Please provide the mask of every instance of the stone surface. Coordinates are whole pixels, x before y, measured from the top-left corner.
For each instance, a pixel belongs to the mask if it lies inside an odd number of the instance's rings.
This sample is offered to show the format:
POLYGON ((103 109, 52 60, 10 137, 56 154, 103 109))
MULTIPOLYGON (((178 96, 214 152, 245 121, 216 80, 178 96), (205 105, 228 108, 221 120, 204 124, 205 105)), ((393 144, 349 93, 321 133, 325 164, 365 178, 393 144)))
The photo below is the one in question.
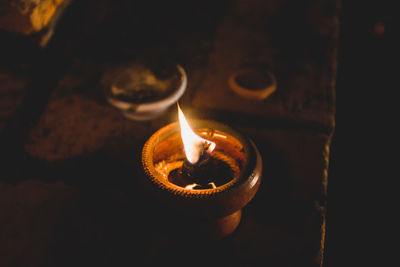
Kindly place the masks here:
POLYGON ((1 266, 41 266, 47 262, 48 256, 51 250, 51 245, 56 236, 55 229, 64 223, 70 214, 70 210, 74 203, 77 199, 76 190, 61 183, 50 184, 46 184, 38 180, 28 180, 16 185, 11 185, 0 183, 0 226, 2 230, 0 232, 0 258, 1 266))
MULTIPOLYGON (((308 2, 295 5, 295 11, 284 1, 235 1, 234 6, 218 25, 214 41, 211 34, 193 32, 172 44, 173 49, 160 49, 159 54, 169 53, 183 65, 189 76, 188 88, 181 102, 188 118, 211 118, 238 128, 254 140, 263 157, 263 178, 259 192, 243 211, 243 218, 237 230, 229 238, 216 242, 192 239, 190 232, 177 238, 174 222, 179 217, 149 195, 144 187, 140 160, 142 145, 152 133, 172 121, 176 121, 176 111, 173 107, 161 117, 151 122, 135 122, 127 119, 103 100, 98 83, 102 72, 110 63, 112 56, 94 60, 88 56, 75 61, 57 84, 38 122, 33 124, 24 143, 24 150, 15 166, 19 171, 9 180, 16 184, 0 183, 0 228, 7 231, 0 231, 0 266, 64 266, 161 265, 194 263, 211 266, 320 266, 325 229, 325 206, 328 158, 330 141, 334 125, 334 91, 337 19, 337 1, 328 1, 321 4, 308 2), (227 89, 226 76, 242 63, 267 62, 279 79, 277 92, 263 102, 249 102, 237 97, 227 89), (281 33, 274 30, 275 23, 281 23, 281 33)), ((24 88, 17 78, 15 88, 24 88)))
MULTIPOLYGON (((261 186, 255 197, 244 209, 241 223, 233 235, 222 241, 212 242, 191 239, 189 231, 187 236, 177 238, 173 221, 179 219, 179 214, 175 214, 152 198, 141 184, 142 177, 138 168, 132 161, 120 161, 118 166, 114 162, 129 155, 129 151, 119 148, 134 147, 135 143, 122 135, 118 136, 119 143, 108 143, 109 149, 89 156, 93 160, 83 159, 79 157, 85 151, 76 151, 74 157, 80 159, 73 163, 67 161, 71 154, 65 154, 66 167, 58 167, 53 178, 58 180, 57 185, 50 185, 42 181, 33 182, 27 181, 14 186, 2 184, 4 192, 2 200, 6 201, 7 211, 15 209, 25 210, 30 208, 32 213, 21 212, 26 216, 21 225, 11 231, 18 232, 21 227, 29 227, 36 218, 34 211, 42 210, 43 204, 39 201, 32 202, 28 201, 14 202, 13 191, 20 191, 21 198, 29 196, 34 199, 54 199, 51 205, 60 206, 65 222, 60 222, 52 209, 45 209, 40 213, 44 231, 36 234, 50 238, 36 239, 36 235, 29 232, 33 228, 27 228, 24 241, 7 236, 5 240, 11 239, 18 246, 26 243, 26 250, 33 246, 39 250, 34 254, 25 255, 24 259, 38 264, 48 260, 54 266, 63 266, 74 263, 79 266, 93 262, 101 266, 114 262, 129 264, 148 264, 158 265, 162 263, 172 264, 177 258, 186 261, 193 260, 198 254, 203 255, 197 262, 204 264, 210 261, 215 264, 225 264, 231 266, 263 266, 267 265, 282 266, 319 266, 321 254, 321 236, 324 229, 324 208, 322 182, 326 177, 326 164, 324 156, 329 139, 327 135, 307 130, 299 131, 274 130, 254 131, 250 129, 246 132, 256 143, 263 157, 263 176, 261 186), (102 161, 97 157, 99 153, 108 155, 107 161, 102 161), (68 196, 63 204, 58 200, 64 193, 68 196), (77 162, 90 163, 87 170, 77 162)), ((55 141, 51 147, 56 151, 65 145, 55 141)), ((3 220, 4 224, 11 224, 15 218, 7 216, 3 220)), ((87 141, 83 139, 76 139, 76 145, 86 146, 87 141)), ((30 175, 43 177, 41 172, 30 171, 30 175)), ((15 252, 6 259, 17 257, 21 252, 15 252)), ((59 131, 59 139, 68 136, 59 131)))
MULTIPOLYGON (((30 154, 42 159, 50 161, 80 156, 86 153, 95 153, 105 146, 107 142, 120 138, 127 131, 135 132, 135 127, 127 121, 119 112, 108 106, 100 105, 95 101, 89 98, 78 95, 73 95, 54 100, 51 102, 41 119, 38 125, 34 128, 26 145, 26 149, 30 154)), ((136 132, 142 130, 136 128, 136 132)))
POLYGON ((280 1, 268 1, 268 5, 261 1, 236 1, 231 15, 224 17, 217 30, 214 49, 211 54, 209 64, 206 69, 206 76, 196 92, 193 101, 194 107, 248 114, 258 115, 271 120, 282 119, 308 123, 317 123, 329 128, 334 127, 335 96, 334 91, 336 67, 338 25, 338 6, 336 1, 328 1, 318 4, 307 1, 293 5, 280 1), (228 79, 233 71, 247 66, 265 66, 273 72, 277 79, 277 90, 270 97, 263 101, 246 100, 237 95, 229 88, 228 79), (247 10, 257 10, 250 17, 247 10))
MULTIPOLYGON (((252 128, 241 125, 240 121, 230 123, 231 126, 239 128, 255 141, 263 157, 263 179, 260 189, 255 198, 244 210, 243 219, 237 231, 229 238, 221 242, 203 244, 202 241, 184 240, 177 239, 173 232, 175 228, 171 225, 175 217, 161 205, 147 195, 145 190, 141 188, 140 151, 145 140, 155 131, 176 118, 173 109, 157 120, 150 122, 134 122, 126 119, 116 110, 97 97, 98 92, 90 82, 93 72, 78 75, 76 68, 61 79, 37 125, 33 128, 25 145, 26 151, 31 157, 48 163, 40 168, 29 169, 30 175, 40 176, 45 179, 60 181, 76 188, 85 188, 82 197, 93 198, 89 205, 92 209, 99 209, 98 201, 110 200, 110 195, 126 195, 129 199, 109 205, 136 205, 132 203, 147 203, 134 209, 136 221, 129 221, 124 214, 116 214, 142 230, 140 234, 127 226, 121 227, 118 222, 93 222, 97 215, 90 212, 86 214, 88 221, 82 221, 80 214, 75 214, 77 223, 100 229, 95 235, 82 240, 88 233, 84 231, 70 238, 68 244, 73 243, 79 247, 84 245, 93 246, 102 251, 101 261, 111 262, 117 259, 124 262, 158 264, 165 262, 172 263, 174 259, 166 257, 179 251, 179 257, 186 260, 196 257, 196 253, 209 254, 212 260, 232 266, 271 264, 275 266, 318 266, 321 259, 322 252, 321 240, 324 236, 325 194, 330 138, 329 134, 310 129, 280 129, 252 128), (125 246, 120 237, 114 239, 109 235, 104 235, 103 231, 113 233, 117 227, 119 232, 141 237, 125 246), (142 244, 139 255, 135 254, 135 261, 126 250, 134 247, 135 242, 142 244), (117 241, 113 251, 109 252, 103 245, 108 244, 111 240, 117 241), (166 221, 163 228, 156 222, 166 221), (82 91, 82 85, 88 86, 82 91), (212 251, 217 248, 218 254, 212 251)), ((94 252, 90 250, 87 255, 79 255, 77 247, 70 253, 89 262, 94 252)), ((196 111, 188 109, 189 117, 195 117, 196 111)), ((59 255, 50 254, 58 264, 59 255)), ((57 250, 60 255, 64 258, 65 253, 57 250)))
POLYGON ((26 88, 30 78, 26 75, 14 73, 7 71, 0 71, 0 133, 1 133, 9 119, 11 118, 20 106, 23 98, 26 92, 26 88))

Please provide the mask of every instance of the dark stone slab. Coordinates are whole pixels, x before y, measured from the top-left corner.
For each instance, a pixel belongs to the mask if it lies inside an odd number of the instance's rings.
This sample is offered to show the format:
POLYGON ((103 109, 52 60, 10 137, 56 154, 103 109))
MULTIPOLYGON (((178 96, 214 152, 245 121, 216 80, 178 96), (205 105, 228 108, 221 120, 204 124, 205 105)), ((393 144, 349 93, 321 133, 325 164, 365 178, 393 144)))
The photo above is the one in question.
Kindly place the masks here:
MULTIPOLYGON (((247 129, 247 134, 255 141, 263 157, 263 178, 261 186, 255 198, 244 209, 241 223, 233 235, 221 241, 192 240, 190 231, 183 235, 173 223, 181 217, 151 197, 142 185, 143 177, 137 167, 125 157, 130 154, 132 161, 138 156, 126 149, 138 144, 120 134, 118 143, 104 141, 105 149, 81 158, 78 150, 73 154, 65 154, 64 165, 57 165, 57 161, 49 160, 58 166, 51 173, 58 182, 49 182, 27 180, 16 185, 1 184, 1 212, 6 215, 0 220, 7 231, 2 233, 6 244, 12 244, 12 253, 7 255, 5 263, 31 262, 33 267, 48 264, 52 266, 83 266, 89 264, 104 266, 111 264, 144 264, 155 265, 176 263, 177 259, 184 262, 194 261, 198 264, 240 266, 263 266, 267 265, 282 266, 318 266, 321 259, 321 237, 324 233, 324 218, 325 210, 322 184, 326 179, 326 159, 328 136, 312 131, 296 131, 276 130, 254 131, 247 129), (18 214, 22 217, 19 224, 13 224, 18 214), (70 161, 67 157, 74 157, 76 161, 70 161), (83 164, 90 164, 87 170, 83 164), (22 247, 14 251, 13 247, 22 247)), ((87 144, 86 140, 78 137, 77 144, 87 144)), ((54 143, 53 149, 64 146, 59 143, 54 143)), ((59 138, 67 137, 59 130, 59 138)), ((31 172, 34 177, 42 172, 31 172)))
POLYGON ((181 103, 189 119, 198 117, 218 120, 240 129, 254 140, 263 157, 263 179, 259 192, 244 210, 241 223, 233 235, 221 241, 192 240, 190 232, 178 238, 174 221, 180 218, 150 196, 142 185, 141 150, 144 143, 156 130, 177 119, 175 106, 155 121, 137 122, 127 119, 103 100, 97 83, 107 65, 116 63, 105 57, 98 61, 87 58, 75 60, 59 81, 42 113, 29 131, 23 147, 24 152, 15 185, 0 183, 0 226, 7 231, 1 231, 0 265, 9 266, 85 266, 186 264, 214 266, 320 266, 325 232, 325 204, 330 140, 334 126, 334 89, 337 23, 337 1, 328 1, 321 4, 301 3, 292 7, 285 1, 237 1, 234 7, 218 26, 214 41, 210 35, 195 32, 182 38, 174 49, 158 50, 160 55, 173 51, 172 57, 180 61, 189 74, 188 89, 181 103), (278 90, 264 102, 245 101, 232 93, 227 86, 226 79, 233 70, 242 64, 265 60, 278 78, 278 90), (275 23, 281 23, 280 32, 274 30, 275 23))
POLYGON ((102 105, 91 99, 80 95, 74 95, 52 100, 37 125, 31 132, 25 147, 28 153, 38 158, 50 161, 63 159, 64 160, 90 153, 95 153, 107 146, 107 142, 123 138, 128 132, 132 132, 132 139, 136 138, 144 134, 143 125, 132 123, 126 119, 117 111, 107 105, 102 105))
POLYGON ((0 232, 0 251, 1 258, 0 262, 2 266, 42 266, 47 263, 52 246, 57 234, 54 230, 64 223, 69 217, 71 213, 71 209, 77 199, 76 190, 62 183, 46 184, 38 180, 29 180, 17 185, 11 185, 0 183, 0 226, 2 230, 0 232))
MULTIPOLYGON (((35 169, 36 174, 43 177, 43 173, 82 191, 81 197, 92 200, 78 204, 87 208, 85 215, 75 214, 78 227, 89 227, 68 237, 68 244, 74 244, 74 248, 67 248, 72 255, 68 260, 81 259, 86 263, 95 262, 101 265, 112 262, 144 263, 157 265, 166 262, 171 264, 178 258, 187 261, 194 259, 205 264, 209 259, 218 264, 262 266, 269 264, 276 266, 319 266, 324 233, 325 195, 330 136, 313 130, 251 129, 241 129, 255 141, 263 156, 263 179, 261 187, 254 200, 245 208, 241 224, 235 233, 224 241, 208 242, 190 239, 190 232, 185 239, 177 238, 173 222, 180 218, 150 197, 142 186, 143 178, 140 167, 140 151, 144 141, 156 130, 169 122, 169 115, 151 123, 131 122, 110 107, 80 94, 53 98, 39 123, 34 129, 26 145, 27 152, 34 157, 50 163, 43 167, 51 171, 35 169), (112 211, 114 217, 104 221, 104 206, 112 211), (78 251, 81 246, 90 247, 85 255, 78 251), (113 202, 112 197, 123 197, 119 202, 113 202), (93 211, 102 210, 102 216, 93 211), (127 213, 132 213, 133 219, 129 219, 127 213), (99 229, 94 234, 89 229, 99 229), (116 241, 112 248, 107 245, 116 241), (198 254, 203 255, 197 260, 198 254), (101 251, 101 257, 96 256, 101 251), (102 220, 97 221, 98 215, 102 220)), ((60 266, 64 265, 58 261, 65 256, 64 245, 57 243, 57 254, 48 254, 60 266)))
POLYGON ((325 1, 321 3, 314 3, 310 1, 295 3, 280 1, 250 1, 237 1, 229 15, 224 18, 218 27, 215 39, 215 45, 210 57, 209 65, 205 68, 206 76, 196 92, 193 101, 194 107, 248 114, 258 115, 270 120, 282 119, 296 121, 304 123, 317 123, 332 129, 334 125, 335 85, 338 27, 338 1, 325 1), (277 90, 268 98, 263 101, 254 101, 245 99, 235 94, 228 85, 228 78, 235 70, 248 66, 265 66, 273 72, 277 79, 277 90), (258 10, 250 15, 249 11, 258 10))

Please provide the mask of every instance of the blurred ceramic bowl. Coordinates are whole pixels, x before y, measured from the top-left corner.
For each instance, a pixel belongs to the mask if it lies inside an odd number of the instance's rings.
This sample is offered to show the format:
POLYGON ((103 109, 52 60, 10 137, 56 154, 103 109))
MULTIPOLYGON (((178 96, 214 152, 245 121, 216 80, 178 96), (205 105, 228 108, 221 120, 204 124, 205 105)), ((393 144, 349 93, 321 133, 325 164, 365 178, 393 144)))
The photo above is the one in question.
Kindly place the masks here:
POLYGON ((185 91, 187 84, 187 76, 185 70, 178 64, 154 64, 132 63, 116 67, 104 73, 101 80, 101 84, 105 91, 106 100, 113 106, 119 109, 125 117, 133 120, 137 120, 141 121, 154 119, 162 114, 172 105, 178 101, 185 91))

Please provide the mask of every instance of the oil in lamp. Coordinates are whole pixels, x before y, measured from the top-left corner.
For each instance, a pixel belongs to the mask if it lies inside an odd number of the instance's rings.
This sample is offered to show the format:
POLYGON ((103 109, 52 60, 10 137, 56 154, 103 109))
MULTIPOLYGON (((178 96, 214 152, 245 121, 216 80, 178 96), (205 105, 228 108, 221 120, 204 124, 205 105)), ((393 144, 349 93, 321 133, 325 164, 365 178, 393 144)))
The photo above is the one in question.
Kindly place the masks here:
POLYGON ((254 196, 259 186, 261 180, 262 162, 260 154, 254 143, 243 135, 230 127, 214 121, 202 120, 191 120, 189 125, 178 104, 179 122, 172 123, 162 128, 153 134, 144 145, 142 156, 142 162, 151 190, 157 194, 168 205, 179 211, 180 216, 192 219, 185 221, 192 223, 195 230, 211 239, 219 239, 229 235, 237 228, 241 219, 241 210, 254 196))

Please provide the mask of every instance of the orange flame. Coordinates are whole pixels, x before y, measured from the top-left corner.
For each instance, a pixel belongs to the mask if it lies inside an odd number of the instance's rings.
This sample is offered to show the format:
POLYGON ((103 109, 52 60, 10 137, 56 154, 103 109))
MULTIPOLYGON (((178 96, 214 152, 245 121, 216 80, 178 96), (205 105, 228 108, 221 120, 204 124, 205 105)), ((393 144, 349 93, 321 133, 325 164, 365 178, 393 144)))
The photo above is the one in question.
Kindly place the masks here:
POLYGON ((200 137, 193 132, 185 118, 183 113, 178 104, 179 121, 181 130, 181 136, 183 143, 186 157, 191 164, 194 164, 198 162, 202 153, 204 152, 211 153, 215 148, 215 143, 200 137))

